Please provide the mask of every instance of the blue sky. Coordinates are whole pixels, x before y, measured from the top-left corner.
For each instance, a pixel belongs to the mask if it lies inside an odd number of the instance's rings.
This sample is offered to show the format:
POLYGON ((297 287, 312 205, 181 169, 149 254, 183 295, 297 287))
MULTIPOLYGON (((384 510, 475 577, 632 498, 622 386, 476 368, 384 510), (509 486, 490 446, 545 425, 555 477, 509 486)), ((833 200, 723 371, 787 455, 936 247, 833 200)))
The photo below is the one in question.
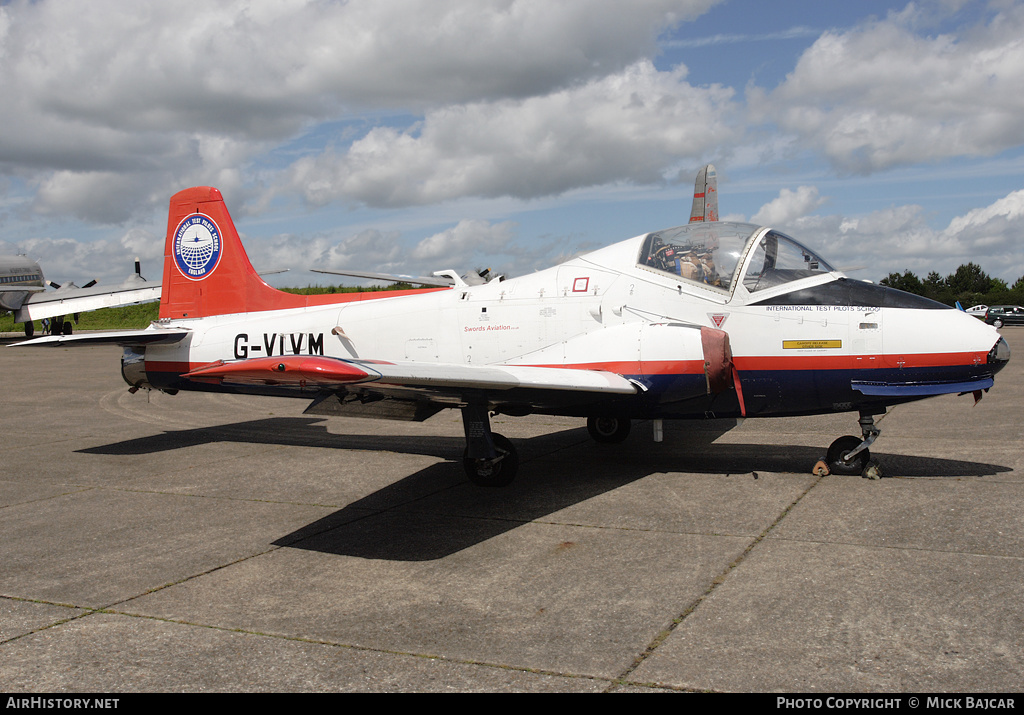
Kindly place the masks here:
POLYGON ((877 281, 891 271, 949 272, 969 260, 1011 283, 1024 273, 1024 6, 1021 2, 953 0, 764 3, 747 0, 552 1, 542 0, 287 2, 91 2, 87 17, 73 0, 0 2, 0 251, 36 257, 52 280, 117 282, 140 255, 147 278, 159 277, 169 195, 190 185, 220 187, 257 268, 290 270, 268 279, 277 286, 332 282, 306 269, 357 269, 416 274, 484 266, 515 276, 637 234, 687 222, 694 174, 707 161, 717 165, 721 216, 776 226, 817 249, 836 266, 864 266, 853 276, 877 281))

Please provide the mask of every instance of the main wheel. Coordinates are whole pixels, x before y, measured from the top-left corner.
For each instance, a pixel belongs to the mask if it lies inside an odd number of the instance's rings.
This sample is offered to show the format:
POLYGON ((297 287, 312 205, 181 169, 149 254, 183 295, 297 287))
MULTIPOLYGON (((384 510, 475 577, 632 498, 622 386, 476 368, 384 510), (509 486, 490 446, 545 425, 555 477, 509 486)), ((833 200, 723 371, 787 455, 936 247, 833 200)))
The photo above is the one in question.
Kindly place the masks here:
POLYGON ((517 451, 511 441, 499 434, 493 432, 492 437, 497 454, 495 460, 470 458, 467 453, 463 459, 463 466, 469 480, 475 485, 485 487, 501 487, 506 486, 514 480, 519 466, 517 451))
POLYGON ((619 443, 625 440, 631 431, 631 423, 629 419, 613 417, 590 417, 587 421, 588 432, 596 442, 606 444, 619 443))
POLYGON ((33 321, 26 321, 24 324, 24 330, 26 337, 32 338, 34 334, 34 325, 33 321))
POLYGON ((826 459, 830 472, 834 474, 855 475, 861 474, 865 468, 869 459, 869 450, 865 449, 860 452, 850 461, 843 460, 847 455, 860 445, 863 440, 853 436, 844 436, 834 441, 828 450, 826 459))

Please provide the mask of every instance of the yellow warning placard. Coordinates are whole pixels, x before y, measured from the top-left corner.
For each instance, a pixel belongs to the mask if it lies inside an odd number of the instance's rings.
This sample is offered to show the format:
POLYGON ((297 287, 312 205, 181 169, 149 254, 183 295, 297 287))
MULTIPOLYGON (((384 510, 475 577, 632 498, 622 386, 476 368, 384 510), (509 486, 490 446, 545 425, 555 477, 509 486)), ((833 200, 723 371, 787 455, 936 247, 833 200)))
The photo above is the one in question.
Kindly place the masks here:
POLYGON ((842 347, 842 340, 783 340, 783 349, 834 349, 842 347))

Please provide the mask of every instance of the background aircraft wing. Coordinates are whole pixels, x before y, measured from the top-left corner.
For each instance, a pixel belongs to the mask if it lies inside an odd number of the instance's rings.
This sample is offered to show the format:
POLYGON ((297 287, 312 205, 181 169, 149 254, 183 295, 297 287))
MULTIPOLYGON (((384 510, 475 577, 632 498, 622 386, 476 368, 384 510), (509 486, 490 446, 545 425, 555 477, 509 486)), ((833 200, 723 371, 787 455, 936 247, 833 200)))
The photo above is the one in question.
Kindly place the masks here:
POLYGON ((23 292, 32 293, 41 292, 46 290, 45 286, 15 285, 8 286, 0 286, 0 293, 8 293, 23 292))
POLYGON ((133 276, 118 286, 109 287, 99 286, 80 288, 66 284, 57 290, 35 293, 27 298, 15 315, 15 322, 23 322, 43 319, 63 315, 70 315, 105 308, 159 300, 161 295, 161 284, 147 281, 133 276))

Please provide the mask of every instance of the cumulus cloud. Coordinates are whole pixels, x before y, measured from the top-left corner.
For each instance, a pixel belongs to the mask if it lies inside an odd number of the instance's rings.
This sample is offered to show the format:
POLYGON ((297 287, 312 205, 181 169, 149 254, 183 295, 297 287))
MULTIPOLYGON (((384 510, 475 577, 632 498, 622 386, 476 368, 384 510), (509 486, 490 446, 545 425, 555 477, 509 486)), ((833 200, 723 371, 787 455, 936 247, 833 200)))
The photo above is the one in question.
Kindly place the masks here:
POLYGON ((38 207, 54 212, 63 210, 87 220, 117 219, 120 212, 99 207, 84 212, 76 190, 57 188, 75 182, 67 176, 50 178, 50 172, 129 174, 135 187, 165 196, 188 183, 210 183, 267 149, 266 142, 285 142, 313 123, 383 109, 419 114, 431 107, 541 95, 614 72, 654 52, 658 33, 706 10, 718 0, 653 0, 628 4, 610 0, 573 1, 553 4, 542 0, 434 0, 319 2, 315 0, 148 3, 90 2, 87 13, 73 0, 17 1, 0 5, 0 97, 0 169, 56 185, 38 207), (204 150, 221 140, 236 144, 230 155, 204 150))
MULTIPOLYGON (((480 267, 492 267, 503 272, 522 272, 522 256, 532 253, 515 245, 516 224, 512 222, 491 222, 466 218, 452 226, 417 240, 398 231, 383 231, 371 228, 348 234, 325 233, 312 236, 281 234, 262 240, 253 240, 243 237, 250 259, 259 270, 286 268, 301 270, 315 269, 329 271, 356 270, 405 275, 429 275, 436 270, 452 268, 461 273, 480 267)), ((352 278, 338 278, 341 283, 362 282, 352 278)))
MULTIPOLYGON (((0 4, 0 221, 19 236, 17 245, 45 259, 44 268, 73 277, 98 272, 106 283, 127 273, 135 239, 83 240, 26 236, 88 234, 83 225, 141 223, 160 233, 169 195, 186 186, 211 183, 225 191, 236 218, 303 198, 308 206, 409 207, 448 202, 441 230, 435 214, 418 230, 303 233, 255 236, 246 245, 259 269, 322 266, 409 273, 487 265, 517 275, 578 251, 568 235, 544 241, 517 235, 515 224, 457 220, 462 199, 513 197, 524 211, 542 204, 535 200, 598 186, 602 195, 650 186, 692 181, 692 167, 739 157, 760 164, 797 149, 813 163, 823 156, 840 172, 880 172, 888 167, 998 152, 1024 144, 1024 5, 935 0, 850 29, 822 33, 777 88, 748 88, 746 123, 734 91, 690 76, 685 67, 655 66, 658 36, 714 6, 719 0, 565 0, 419 0, 324 2, 318 0, 134 3, 94 0, 85 12, 74 0, 15 0, 0 4), (987 16, 950 34, 928 35, 929 23, 959 9, 962 17, 987 16), (28 211, 45 229, 24 222, 28 211)), ((936 230, 921 206, 894 206, 862 216, 818 216, 826 200, 807 185, 782 192, 754 216, 807 240, 839 265, 860 265, 867 256, 885 256, 872 270, 932 270, 927 264, 1001 257, 1005 270, 1019 275, 1012 241, 1021 229, 1021 197, 1013 192, 936 230)), ((674 51, 712 44, 781 36, 687 38, 680 33, 662 46, 674 51)), ((382 214, 367 210, 358 218, 364 227, 382 214)), ((154 257, 158 263, 163 239, 154 235, 154 257)), ((808 36, 801 26, 788 35, 808 36)))
POLYGON ((0 10, 0 50, 10 71, 3 82, 29 93, 28 102, 67 119, 115 127, 148 130, 206 129, 225 133, 278 136, 303 118, 333 112, 335 106, 374 107, 447 104, 481 99, 540 94, 576 81, 606 74, 653 53, 658 32, 708 9, 717 0, 653 0, 629 4, 608 0, 550 3, 537 0, 420 0, 330 3, 303 0, 269 3, 234 0, 230 2, 124 3, 96 0, 85 14, 72 0, 47 0, 38 3, 16 2, 0 10))
POLYGON ((893 206, 858 217, 811 214, 791 217, 787 223, 778 227, 817 251, 839 269, 853 269, 851 276, 877 281, 892 272, 912 271, 922 278, 932 271, 947 275, 964 263, 975 262, 991 275, 1012 282, 1024 275, 1024 258, 1019 249, 1020 237, 1024 231, 1024 190, 1013 192, 989 205, 955 218, 942 230, 929 227, 925 211, 918 205, 893 206))
POLYGON ((454 227, 432 235, 420 241, 412 252, 411 257, 418 261, 430 261, 436 264, 449 264, 457 265, 470 257, 493 256, 504 252, 513 237, 515 224, 508 222, 493 224, 479 220, 462 220, 454 227))
POLYGON ((114 238, 86 241, 69 238, 54 238, 44 237, 27 239, 15 245, 0 241, 0 252, 7 255, 21 253, 39 262, 47 279, 60 283, 71 281, 80 286, 95 278, 102 285, 116 285, 134 273, 134 258, 140 258, 143 276, 149 280, 160 282, 163 268, 163 238, 143 229, 131 229, 114 238))
POLYGON ((1024 110, 1024 7, 1014 4, 992 18, 987 24, 953 35, 923 36, 914 31, 923 11, 910 4, 905 11, 847 32, 826 32, 803 54, 792 73, 773 91, 752 88, 748 93, 750 116, 771 120, 793 136, 795 145, 820 151, 841 171, 867 173, 895 166, 967 155, 990 155, 1024 142, 1024 126, 1019 119, 1024 110))
POLYGON ((329 150, 318 156, 303 158, 292 166, 289 190, 303 192, 310 203, 318 206, 333 201, 358 201, 373 206, 398 206, 431 203, 467 196, 533 198, 558 194, 571 189, 622 181, 642 183, 660 182, 681 161, 692 163, 734 137, 732 90, 718 86, 696 88, 685 82, 685 67, 662 73, 645 59, 617 73, 543 96, 466 104, 432 110, 414 130, 374 129, 344 152, 329 150))
POLYGON ((820 197, 816 187, 806 186, 801 186, 795 191, 784 188, 780 192, 779 197, 765 205, 753 216, 752 221, 763 225, 784 226, 815 210, 827 201, 820 197))
POLYGON ((249 258, 257 270, 306 270, 314 268, 324 270, 340 270, 349 269, 396 272, 403 263, 403 245, 401 233, 397 231, 386 231, 370 228, 351 234, 319 234, 311 236, 288 234, 278 234, 268 238, 242 237, 249 258))

